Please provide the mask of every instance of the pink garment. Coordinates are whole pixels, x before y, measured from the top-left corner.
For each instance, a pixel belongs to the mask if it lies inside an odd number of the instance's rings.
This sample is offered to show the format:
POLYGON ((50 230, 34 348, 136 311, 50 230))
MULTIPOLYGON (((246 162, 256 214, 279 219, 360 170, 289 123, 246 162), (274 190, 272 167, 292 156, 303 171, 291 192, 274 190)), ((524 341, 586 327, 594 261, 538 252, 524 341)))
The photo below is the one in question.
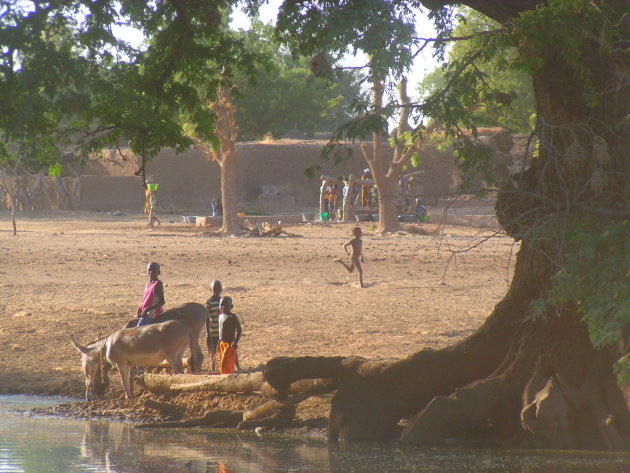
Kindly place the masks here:
MULTIPOLYGON (((155 288, 159 280, 149 281, 145 287, 143 296, 139 307, 140 313, 152 305, 159 301, 159 297, 155 293, 155 288)), ((147 316, 154 319, 164 311, 163 306, 159 306, 153 309, 148 312, 147 316)))

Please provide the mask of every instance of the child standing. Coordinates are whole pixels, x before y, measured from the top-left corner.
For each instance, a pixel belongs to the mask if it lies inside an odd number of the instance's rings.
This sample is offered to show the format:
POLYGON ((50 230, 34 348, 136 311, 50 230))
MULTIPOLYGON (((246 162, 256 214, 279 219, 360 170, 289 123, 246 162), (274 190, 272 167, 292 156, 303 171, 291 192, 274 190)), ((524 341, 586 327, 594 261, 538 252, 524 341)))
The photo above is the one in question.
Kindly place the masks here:
POLYGON ((206 323, 207 333, 207 347, 210 358, 210 370, 211 372, 215 370, 216 358, 219 342, 219 316, 221 312, 220 308, 220 304, 222 288, 222 283, 216 279, 210 285, 212 292, 211 298, 207 299, 205 304, 208 311, 208 318, 206 323))
POLYGON ((233 306, 231 297, 223 297, 220 301, 220 305, 221 313, 219 317, 219 340, 220 374, 227 374, 235 372, 235 367, 237 356, 237 346, 242 334, 242 330, 239 319, 232 311, 233 306))
POLYGON ((158 277, 160 273, 160 264, 152 261, 147 268, 147 272, 149 276, 149 281, 145 287, 142 299, 137 310, 137 317, 139 318, 137 326, 141 326, 151 324, 157 316, 163 312, 163 307, 165 303, 163 283, 158 277))
POLYGON ((362 251, 362 242, 361 238, 362 234, 361 228, 357 226, 352 229, 352 233, 355 237, 343 245, 345 253, 348 254, 348 246, 352 248, 350 255, 350 265, 347 264, 339 258, 335 258, 332 262, 337 262, 341 264, 351 273, 356 267, 358 275, 360 287, 364 288, 362 267, 361 263, 364 261, 362 251))

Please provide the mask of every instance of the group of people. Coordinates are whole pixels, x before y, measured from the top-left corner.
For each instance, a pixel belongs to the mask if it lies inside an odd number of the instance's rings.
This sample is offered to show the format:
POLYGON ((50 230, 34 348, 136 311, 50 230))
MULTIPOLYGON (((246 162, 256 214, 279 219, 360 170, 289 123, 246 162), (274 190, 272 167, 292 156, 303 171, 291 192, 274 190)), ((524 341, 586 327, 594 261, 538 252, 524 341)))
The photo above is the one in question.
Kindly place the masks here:
MULTIPOLYGON (((238 362, 237 347, 242 334, 242 328, 237 315, 232 312, 233 306, 232 298, 226 296, 222 297, 222 283, 218 280, 211 283, 212 295, 207 300, 205 305, 208 310, 207 329, 207 347, 210 357, 210 371, 215 371, 217 356, 219 361, 219 370, 221 374, 228 374, 240 369, 238 362)), ((160 267, 159 263, 153 262, 148 265, 147 270, 149 280, 145 287, 142 299, 137 310, 138 326, 142 326, 154 323, 156 317, 163 312, 165 303, 163 282, 159 279, 160 267)))
MULTIPOLYGON (((341 177, 335 182, 326 181, 323 188, 324 212, 327 212, 331 220, 337 216, 337 211, 343 209, 343 203, 346 198, 349 186, 351 186, 353 199, 352 205, 356 208, 367 209, 373 209, 378 201, 378 192, 376 186, 371 183, 359 185, 351 180, 351 177, 341 177)), ((364 181, 372 179, 371 171, 366 167, 360 179, 364 181)))
MULTIPOLYGON (((233 304, 231 297, 222 296, 223 287, 221 281, 215 280, 210 284, 211 295, 204 304, 208 310, 207 329, 207 347, 210 358, 210 372, 215 371, 217 358, 220 374, 230 374, 240 369, 237 350, 242 333, 242 328, 238 316, 232 312, 233 304)), ((160 264, 156 262, 150 262, 147 268, 149 280, 146 285, 136 315, 138 327, 154 323, 156 318, 164 311, 165 299, 163 282, 159 279, 160 271, 160 264)), ((357 226, 352 229, 353 238, 342 245, 349 258, 349 264, 338 258, 332 261, 342 264, 350 274, 356 269, 360 287, 364 288, 362 262, 364 261, 362 252, 363 244, 361 239, 362 233, 361 228, 357 226)))

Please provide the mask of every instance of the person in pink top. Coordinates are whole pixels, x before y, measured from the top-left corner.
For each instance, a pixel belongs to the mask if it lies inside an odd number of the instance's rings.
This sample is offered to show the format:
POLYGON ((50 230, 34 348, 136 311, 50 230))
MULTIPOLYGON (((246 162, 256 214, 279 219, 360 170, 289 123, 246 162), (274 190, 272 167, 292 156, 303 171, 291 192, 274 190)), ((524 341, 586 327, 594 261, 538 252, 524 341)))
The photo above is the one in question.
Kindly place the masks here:
POLYGON ((160 264, 153 262, 148 265, 147 272, 149 276, 149 281, 145 287, 143 296, 140 305, 137 310, 138 321, 137 326, 142 326, 154 323, 156 317, 164 311, 163 307, 165 303, 164 293, 164 289, 162 281, 158 279, 160 272, 160 264))

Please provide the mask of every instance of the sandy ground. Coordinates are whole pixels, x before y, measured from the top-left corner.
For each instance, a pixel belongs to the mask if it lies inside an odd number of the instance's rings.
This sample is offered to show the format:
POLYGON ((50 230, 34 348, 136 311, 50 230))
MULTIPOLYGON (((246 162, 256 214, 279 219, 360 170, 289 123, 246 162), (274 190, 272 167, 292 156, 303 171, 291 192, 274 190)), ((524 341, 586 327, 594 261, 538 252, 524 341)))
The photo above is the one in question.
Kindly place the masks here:
POLYGON ((83 388, 79 353, 68 342, 71 334, 84 344, 121 327, 134 314, 147 279, 146 266, 151 260, 161 263, 167 308, 191 301, 204 302, 209 295, 209 282, 219 278, 224 284, 224 295, 232 296, 245 333, 238 348, 242 368, 256 368, 275 356, 359 355, 368 358, 393 358, 406 356, 426 347, 442 348, 472 333, 485 319, 508 289, 517 247, 511 239, 489 230, 461 226, 407 225, 402 232, 383 237, 373 234, 371 223, 363 223, 366 289, 359 288, 356 276, 330 260, 343 254, 342 244, 350 238, 351 224, 304 224, 285 228, 297 237, 236 237, 202 236, 195 226, 176 223, 178 217, 163 216, 160 229, 148 230, 143 214, 114 216, 97 213, 59 212, 55 213, 18 215, 18 235, 13 237, 9 214, 0 213, 0 392, 57 393, 81 396, 83 388))

